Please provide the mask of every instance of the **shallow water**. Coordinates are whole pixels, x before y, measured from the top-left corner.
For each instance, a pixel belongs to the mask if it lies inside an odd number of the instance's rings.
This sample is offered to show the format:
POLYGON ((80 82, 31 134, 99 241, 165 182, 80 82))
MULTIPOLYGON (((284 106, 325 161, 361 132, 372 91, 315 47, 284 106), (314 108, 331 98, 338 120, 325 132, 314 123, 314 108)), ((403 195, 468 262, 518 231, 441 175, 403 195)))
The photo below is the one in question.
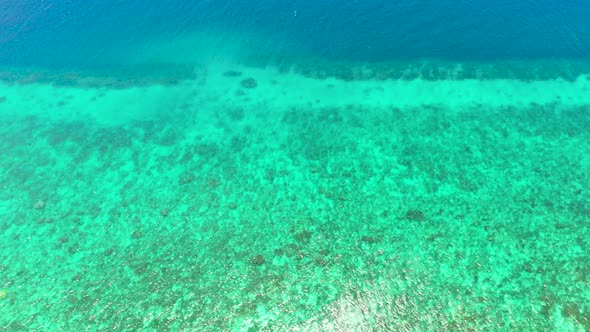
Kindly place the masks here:
POLYGON ((388 3, 376 1, 341 4, 332 1, 271 3, 201 1, 196 4, 136 2, 0 2, 0 64, 0 299, 2 331, 84 331, 129 330, 154 331, 481 331, 582 331, 590 329, 590 83, 590 6, 580 1, 506 1, 453 1, 388 3))

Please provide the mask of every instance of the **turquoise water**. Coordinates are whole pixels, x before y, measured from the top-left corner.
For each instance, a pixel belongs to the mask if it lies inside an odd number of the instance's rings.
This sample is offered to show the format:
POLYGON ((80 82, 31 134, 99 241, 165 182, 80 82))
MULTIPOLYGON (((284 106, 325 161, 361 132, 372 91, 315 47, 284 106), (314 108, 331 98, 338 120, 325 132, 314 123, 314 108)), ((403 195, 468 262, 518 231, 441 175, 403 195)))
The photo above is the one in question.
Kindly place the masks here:
POLYGON ((225 4, 203 1, 193 4, 121 3, 6 2, 0 17, 0 263, 0 331, 590 331, 590 67, 588 6, 576 1, 512 2, 354 2, 350 4, 296 2, 267 4, 238 1, 225 4))

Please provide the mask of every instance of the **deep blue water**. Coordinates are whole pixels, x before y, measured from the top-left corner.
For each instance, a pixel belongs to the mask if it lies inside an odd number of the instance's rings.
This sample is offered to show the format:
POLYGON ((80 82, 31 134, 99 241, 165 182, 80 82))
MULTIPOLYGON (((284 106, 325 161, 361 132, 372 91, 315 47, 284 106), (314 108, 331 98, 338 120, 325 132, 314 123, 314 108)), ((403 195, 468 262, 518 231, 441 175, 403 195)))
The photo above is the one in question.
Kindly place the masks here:
POLYGON ((109 64, 108 50, 122 49, 138 41, 148 41, 155 36, 168 36, 171 40, 190 31, 208 29, 214 27, 249 33, 272 34, 273 40, 261 52, 277 56, 298 54, 329 59, 364 61, 377 61, 401 59, 430 58, 462 61, 466 60, 491 61, 506 59, 590 59, 590 0, 501 0, 337 1, 330 0, 262 1, 243 0, 223 1, 150 1, 0 0, 0 65, 49 66, 109 64))

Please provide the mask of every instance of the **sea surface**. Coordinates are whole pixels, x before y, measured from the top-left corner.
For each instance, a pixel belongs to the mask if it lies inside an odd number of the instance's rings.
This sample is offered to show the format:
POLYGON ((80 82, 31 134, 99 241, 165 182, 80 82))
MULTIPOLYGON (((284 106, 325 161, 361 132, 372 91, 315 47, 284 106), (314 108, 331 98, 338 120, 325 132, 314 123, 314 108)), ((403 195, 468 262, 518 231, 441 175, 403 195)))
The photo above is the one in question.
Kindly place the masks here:
POLYGON ((0 331, 590 331, 590 3, 584 0, 256 1, 0 0, 0 331))

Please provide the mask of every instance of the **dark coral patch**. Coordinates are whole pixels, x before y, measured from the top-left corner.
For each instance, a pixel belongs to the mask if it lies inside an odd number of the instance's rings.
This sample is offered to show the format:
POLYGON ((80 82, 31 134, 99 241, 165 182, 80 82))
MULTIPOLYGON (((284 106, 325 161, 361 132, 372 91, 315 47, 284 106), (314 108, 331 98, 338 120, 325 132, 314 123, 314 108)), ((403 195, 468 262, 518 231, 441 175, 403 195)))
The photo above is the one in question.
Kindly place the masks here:
POLYGON ((250 259, 250 263, 254 265, 258 265, 259 266, 265 263, 266 261, 264 257, 260 254, 257 255, 250 259))
POLYGON ((370 236, 362 236, 360 241, 371 244, 378 243, 380 242, 380 239, 376 237, 370 236))
POLYGON ((238 77, 242 75, 242 72, 233 70, 230 70, 223 73, 223 76, 228 77, 238 77))
POLYGON ((195 180, 195 176, 193 174, 186 172, 182 174, 179 179, 178 182, 179 185, 185 185, 194 181, 195 180))
POLYGON ((257 82, 255 79, 251 78, 246 78, 240 82, 241 86, 248 89, 252 89, 257 87, 257 82))
POLYGON ((413 221, 422 221, 425 219, 425 215, 421 210, 408 210, 405 216, 406 219, 413 221))
POLYGON ((295 240, 301 243, 307 243, 311 240, 313 233, 307 230, 302 230, 302 231, 295 233, 294 236, 295 240))

